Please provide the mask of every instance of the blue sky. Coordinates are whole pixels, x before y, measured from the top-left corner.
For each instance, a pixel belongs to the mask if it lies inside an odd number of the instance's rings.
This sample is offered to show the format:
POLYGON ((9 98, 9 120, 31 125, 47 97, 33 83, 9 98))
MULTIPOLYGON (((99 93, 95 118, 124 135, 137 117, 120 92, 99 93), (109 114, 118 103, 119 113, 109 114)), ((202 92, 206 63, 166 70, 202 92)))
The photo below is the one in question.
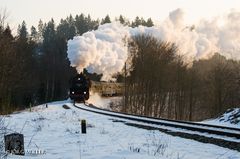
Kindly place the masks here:
POLYGON ((182 8, 185 13, 185 19, 187 23, 193 23, 197 21, 202 18, 206 19, 210 18, 214 16, 222 15, 229 12, 231 9, 240 10, 240 0, 166 0, 99 0, 0 0, 0 8, 2 9, 6 8, 9 14, 8 21, 13 28, 16 29, 18 24, 25 20, 29 28, 32 25, 37 25, 39 19, 46 21, 51 20, 49 19, 54 18, 56 22, 59 22, 60 18, 64 18, 70 14, 74 15, 82 13, 86 14, 90 14, 94 18, 101 18, 108 14, 113 18, 121 14, 127 17, 131 20, 137 16, 141 16, 145 18, 151 17, 155 21, 161 21, 165 19, 170 12, 178 8, 182 8))

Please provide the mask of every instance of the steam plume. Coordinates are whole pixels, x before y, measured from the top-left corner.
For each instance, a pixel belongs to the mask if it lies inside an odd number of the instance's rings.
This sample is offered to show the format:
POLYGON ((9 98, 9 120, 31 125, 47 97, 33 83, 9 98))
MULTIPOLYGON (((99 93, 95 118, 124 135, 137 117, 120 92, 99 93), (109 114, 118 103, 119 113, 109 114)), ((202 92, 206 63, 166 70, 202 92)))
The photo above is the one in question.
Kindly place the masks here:
POLYGON ((102 80, 108 80, 112 79, 112 75, 121 71, 128 56, 128 49, 124 41, 132 36, 144 33, 151 35, 161 40, 175 43, 179 49, 179 54, 183 54, 186 60, 190 60, 210 57, 213 53, 218 52, 229 58, 240 59, 240 12, 232 11, 228 14, 222 17, 216 17, 211 20, 201 20, 197 25, 187 26, 184 23, 184 12, 180 8, 169 13, 168 18, 158 26, 150 27, 145 27, 141 26, 134 28, 124 26, 117 22, 110 23, 99 26, 98 30, 92 31, 85 33, 81 36, 77 36, 68 41, 68 57, 71 63, 71 66, 76 68, 79 73, 85 68, 90 72, 94 72, 99 74, 103 74, 102 80), (221 25, 219 23, 221 22, 225 22, 221 25))
POLYGON ((129 36, 128 28, 123 26, 119 23, 115 22, 116 23, 111 23, 99 26, 98 30, 85 33, 81 36, 77 36, 72 39, 68 41, 68 57, 71 63, 71 66, 75 67, 79 73, 83 71, 83 68, 87 68, 88 72, 94 72, 99 74, 103 74, 102 80, 110 80, 113 74, 117 72, 120 72, 123 67, 128 55, 127 52, 127 48, 124 42, 124 38, 129 36))

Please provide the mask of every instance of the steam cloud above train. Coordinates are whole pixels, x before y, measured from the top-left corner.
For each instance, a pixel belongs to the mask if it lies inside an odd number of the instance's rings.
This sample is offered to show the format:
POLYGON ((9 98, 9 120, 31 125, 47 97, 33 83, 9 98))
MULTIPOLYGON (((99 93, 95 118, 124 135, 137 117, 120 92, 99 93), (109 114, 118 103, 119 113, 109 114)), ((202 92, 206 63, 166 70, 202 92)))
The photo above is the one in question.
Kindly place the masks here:
POLYGON ((141 34, 146 34, 151 35, 161 40, 175 43, 179 49, 179 54, 184 55, 186 60, 190 60, 203 58, 207 58, 216 52, 218 52, 229 58, 233 58, 240 59, 239 49, 240 51, 240 13, 233 11, 226 15, 221 17, 216 17, 211 20, 202 20, 196 25, 186 25, 184 22, 184 13, 182 9, 177 9, 169 13, 169 16, 161 24, 151 27, 145 27, 141 26, 134 28, 124 26, 118 22, 114 22, 102 25, 99 26, 97 30, 86 32, 81 36, 77 36, 68 41, 68 57, 72 67, 75 67, 80 74, 84 68, 93 73, 103 74, 102 80, 107 81, 112 80, 112 75, 118 72, 121 72, 128 57, 128 49, 125 41, 129 40, 133 36, 141 34))

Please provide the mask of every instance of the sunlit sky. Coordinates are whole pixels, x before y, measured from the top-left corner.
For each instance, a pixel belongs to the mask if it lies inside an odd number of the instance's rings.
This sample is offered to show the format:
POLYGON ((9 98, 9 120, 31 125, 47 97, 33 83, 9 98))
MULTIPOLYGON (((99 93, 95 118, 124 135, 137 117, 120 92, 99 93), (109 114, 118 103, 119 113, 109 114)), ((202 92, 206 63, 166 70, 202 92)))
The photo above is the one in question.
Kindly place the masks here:
POLYGON ((117 16, 121 14, 128 18, 132 20, 137 16, 146 18, 151 17, 155 21, 161 21, 165 19, 170 12, 178 8, 182 8, 185 13, 185 19, 186 23, 194 23, 203 18, 205 19, 209 19, 212 17, 222 15, 228 12, 233 9, 239 11, 240 11, 240 0, 0 0, 0 9, 7 9, 9 16, 8 21, 13 29, 16 29, 18 25, 24 20, 26 21, 28 28, 32 25, 37 25, 40 18, 45 22, 49 21, 52 17, 58 23, 61 18, 65 18, 71 14, 74 16, 81 13, 90 14, 94 18, 102 18, 109 14, 112 19, 117 16))

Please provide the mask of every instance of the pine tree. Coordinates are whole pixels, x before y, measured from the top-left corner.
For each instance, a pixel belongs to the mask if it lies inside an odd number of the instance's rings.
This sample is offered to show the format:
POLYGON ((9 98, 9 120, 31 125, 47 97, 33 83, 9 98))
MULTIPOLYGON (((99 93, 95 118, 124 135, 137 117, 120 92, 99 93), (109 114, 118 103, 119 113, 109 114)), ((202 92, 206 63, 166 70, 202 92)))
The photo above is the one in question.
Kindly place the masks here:
POLYGON ((51 21, 47 23, 46 27, 43 32, 43 42, 42 47, 43 55, 43 66, 41 67, 44 67, 43 73, 45 89, 46 94, 45 95, 45 102, 50 101, 54 99, 55 83, 55 78, 56 58, 56 47, 57 49, 56 42, 56 36, 55 23, 53 19, 51 21))
POLYGON ((108 14, 103 20, 102 18, 101 25, 102 25, 106 23, 111 23, 111 20, 108 14))
POLYGON ((84 14, 80 14, 80 16, 77 15, 75 18, 75 25, 77 30, 77 34, 81 35, 86 32, 87 32, 89 28, 88 29, 88 24, 87 19, 84 14))
POLYGON ((38 42, 42 42, 43 41, 43 37, 44 25, 41 19, 39 20, 38 29, 38 42))
POLYGON ((121 14, 117 20, 122 24, 125 25, 129 25, 129 21, 124 17, 123 17, 121 14))
POLYGON ((133 27, 137 27, 142 24, 142 23, 141 19, 137 16, 133 22, 132 22, 131 26, 133 27))
POLYGON ((145 26, 150 27, 154 26, 154 24, 151 18, 148 18, 145 26))
POLYGON ((24 20, 20 26, 19 24, 18 31, 18 35, 20 39, 24 39, 27 40, 27 38, 28 34, 26 24, 24 20))
POLYGON ((36 29, 33 25, 31 28, 30 38, 32 38, 30 39, 36 42, 38 41, 38 34, 36 29))

